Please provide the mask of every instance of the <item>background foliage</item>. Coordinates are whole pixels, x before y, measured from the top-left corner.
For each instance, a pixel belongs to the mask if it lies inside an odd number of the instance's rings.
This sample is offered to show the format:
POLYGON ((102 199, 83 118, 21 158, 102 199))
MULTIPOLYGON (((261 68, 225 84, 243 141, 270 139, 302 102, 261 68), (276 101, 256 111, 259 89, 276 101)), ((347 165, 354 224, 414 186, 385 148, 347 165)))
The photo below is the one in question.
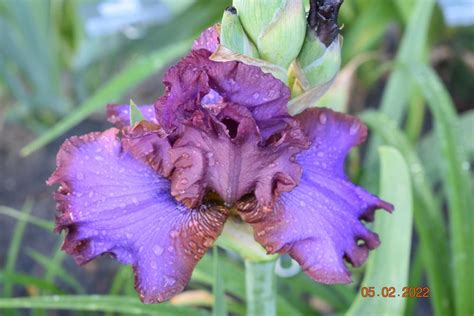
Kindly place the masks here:
MULTIPOLYGON (((376 315, 473 315, 473 176, 470 167, 474 157, 474 53, 474 26, 448 28, 438 5, 432 0, 391 0, 383 1, 353 0, 344 2, 341 12, 341 22, 344 26, 343 67, 334 85, 320 104, 360 116, 371 129, 369 141, 361 150, 352 152, 348 166, 352 178, 396 205, 394 215, 378 214, 374 228, 384 242, 363 268, 353 270, 355 282, 349 285, 326 286, 312 282, 302 273, 290 276, 279 273, 277 285, 277 314, 282 315, 321 315, 325 314, 376 315), (361 286, 429 286, 431 299, 363 299, 358 291, 361 286)), ((158 23, 147 25, 131 23, 107 35, 93 36, 87 31, 84 7, 94 7, 99 1, 36 0, 0 0, 0 267, 0 315, 45 315, 61 309, 67 314, 111 314, 208 315, 214 306, 214 313, 220 315, 227 311, 236 315, 246 314, 244 264, 235 254, 216 248, 199 263, 188 290, 166 303, 159 305, 141 305, 133 288, 133 277, 130 267, 119 266, 111 259, 103 258, 80 269, 60 250, 60 237, 52 234, 54 205, 43 182, 54 168, 54 157, 59 145, 67 136, 104 128, 104 105, 109 102, 120 103, 132 98, 138 103, 152 102, 162 91, 160 76, 170 63, 186 53, 192 41, 201 30, 219 20, 229 1, 160 1, 165 14, 158 23)), ((288 258, 282 257, 279 263, 284 267, 290 264, 288 258)))

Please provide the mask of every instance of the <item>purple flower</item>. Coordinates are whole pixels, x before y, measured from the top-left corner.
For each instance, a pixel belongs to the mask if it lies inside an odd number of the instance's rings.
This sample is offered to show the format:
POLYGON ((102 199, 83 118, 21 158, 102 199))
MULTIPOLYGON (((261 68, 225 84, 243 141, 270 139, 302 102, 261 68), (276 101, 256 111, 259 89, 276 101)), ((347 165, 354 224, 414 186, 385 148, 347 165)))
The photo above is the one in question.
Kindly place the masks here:
POLYGON ((77 263, 83 264, 106 252, 125 264, 133 264, 137 289, 143 302, 161 302, 182 291, 189 281, 194 267, 219 235, 227 218, 238 215, 253 227, 256 239, 271 253, 289 253, 314 280, 325 283, 350 282, 350 275, 344 263, 344 259, 356 267, 364 262, 368 252, 379 244, 377 235, 366 228, 360 220, 371 221, 376 208, 392 210, 392 206, 352 183, 344 173, 344 160, 350 149, 364 141, 368 130, 356 118, 321 108, 308 110, 293 118, 288 115, 286 108, 290 93, 283 83, 256 67, 237 62, 216 63, 208 59, 218 40, 217 30, 210 28, 195 43, 193 51, 168 71, 164 78, 165 94, 153 105, 139 108, 147 120, 129 127, 128 106, 108 106, 109 119, 119 127, 68 139, 62 146, 57 156, 57 169, 49 179, 47 184, 60 183, 59 191, 54 194, 59 212, 56 221, 56 231, 66 231, 63 249, 74 257, 77 263))

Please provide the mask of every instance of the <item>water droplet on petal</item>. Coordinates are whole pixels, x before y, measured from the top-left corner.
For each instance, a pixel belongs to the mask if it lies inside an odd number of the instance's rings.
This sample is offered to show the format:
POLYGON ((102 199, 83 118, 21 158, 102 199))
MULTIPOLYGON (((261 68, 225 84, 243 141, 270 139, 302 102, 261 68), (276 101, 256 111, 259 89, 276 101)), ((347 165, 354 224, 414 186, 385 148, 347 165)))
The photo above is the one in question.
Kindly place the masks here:
POLYGON ((83 173, 79 172, 77 175, 77 180, 83 180, 84 178, 84 177, 83 173))
POLYGON ((319 117, 319 120, 321 124, 325 124, 327 122, 327 118, 326 114, 322 113, 319 117))
POLYGON ((155 255, 159 256, 163 253, 164 249, 158 245, 156 245, 153 247, 153 251, 155 255))
POLYGON ((253 98, 255 99, 258 99, 260 95, 258 92, 256 92, 253 94, 253 98))
POLYGON ((174 285, 176 281, 175 279, 167 276, 164 276, 165 285, 164 283, 164 285, 165 287, 174 285))
POLYGON ((209 247, 212 246, 213 242, 213 239, 211 238, 205 238, 203 242, 203 243, 205 247, 209 247))
POLYGON ((179 236, 179 232, 175 230, 172 230, 170 233, 170 237, 173 238, 177 238, 179 236))
POLYGON ((358 122, 354 122, 351 126, 349 132, 350 135, 355 135, 358 131, 360 127, 359 123, 358 122))
POLYGON ((188 184, 188 179, 186 178, 184 178, 180 180, 180 184, 184 186, 188 184))

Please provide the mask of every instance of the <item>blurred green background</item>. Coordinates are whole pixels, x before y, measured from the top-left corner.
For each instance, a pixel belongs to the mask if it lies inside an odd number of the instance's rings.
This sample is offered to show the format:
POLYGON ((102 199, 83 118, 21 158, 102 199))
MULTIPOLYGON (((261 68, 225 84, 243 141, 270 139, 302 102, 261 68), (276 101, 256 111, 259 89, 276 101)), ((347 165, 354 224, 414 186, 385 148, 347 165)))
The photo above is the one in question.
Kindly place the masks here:
MULTIPOLYGON (((473 315, 473 245, 472 163, 474 159, 474 1, 394 0, 346 0, 341 9, 340 22, 343 26, 343 67, 333 87, 319 104, 360 116, 371 128, 369 141, 359 150, 352 152, 348 165, 349 174, 357 182, 392 199, 405 220, 381 219, 375 228, 388 246, 372 253, 367 266, 353 270, 355 282, 349 285, 326 286, 312 282, 302 273, 295 273, 288 258, 282 257, 278 263, 278 293, 277 306, 279 315, 473 315), (362 299, 360 285, 369 286, 419 286, 430 287, 430 299, 362 299), (410 265, 402 265, 405 256, 410 265), (378 154, 379 145, 385 145, 378 154)), ((112 258, 100 258, 80 268, 60 250, 61 237, 52 233, 55 206, 45 182, 55 166, 55 154, 65 137, 107 128, 104 106, 108 103, 152 103, 162 92, 161 76, 168 66, 185 54, 200 31, 218 21, 231 1, 153 0, 0 0, 0 315, 81 315, 110 314, 210 315, 214 301, 212 286, 215 280, 211 255, 206 255, 199 265, 187 290, 168 303, 151 306, 141 305, 133 288, 133 276, 130 267, 119 266, 112 258)), ((219 260, 226 294, 224 299, 230 313, 244 316, 246 309, 244 264, 235 254, 221 249, 219 260)))

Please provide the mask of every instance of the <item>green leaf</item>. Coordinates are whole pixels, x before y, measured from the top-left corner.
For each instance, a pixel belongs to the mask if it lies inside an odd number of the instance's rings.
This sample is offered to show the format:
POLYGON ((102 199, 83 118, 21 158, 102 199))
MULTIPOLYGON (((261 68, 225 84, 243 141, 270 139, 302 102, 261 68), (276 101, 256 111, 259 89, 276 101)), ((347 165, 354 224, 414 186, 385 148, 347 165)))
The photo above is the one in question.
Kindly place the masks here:
POLYGON ((0 284, 22 285, 26 288, 36 287, 38 289, 42 290, 46 290, 54 294, 63 294, 63 291, 56 286, 56 285, 41 278, 34 277, 26 274, 21 273, 7 272, 0 272, 0 284))
POLYGON ((458 128, 458 120, 454 105, 446 89, 432 68, 423 64, 406 64, 406 70, 412 75, 423 94, 434 117, 435 128, 444 162, 442 171, 443 188, 447 195, 452 241, 454 281, 454 296, 457 315, 469 315, 474 313, 474 303, 472 296, 474 284, 472 270, 474 263, 472 247, 473 242, 472 227, 474 227, 473 214, 474 207, 468 160, 461 145, 458 128))
MULTIPOLYGON (((27 223, 27 219, 32 208, 32 201, 27 200, 24 205, 20 213, 21 215, 16 224, 12 235, 7 254, 7 259, 3 271, 6 274, 13 274, 15 269, 16 262, 18 257, 24 233, 27 223)), ((5 282, 3 288, 3 295, 6 297, 10 297, 12 293, 12 284, 8 282, 5 282)))
POLYGON ((414 211, 415 221, 415 226, 420 238, 420 246, 419 250, 422 254, 432 294, 432 302, 436 315, 451 315, 451 271, 446 269, 449 264, 448 236, 441 208, 438 204, 436 198, 431 190, 431 185, 425 175, 423 166, 410 142, 407 138, 397 127, 396 123, 387 116, 379 112, 367 112, 360 116, 364 122, 386 143, 398 149, 403 155, 410 167, 410 171, 417 201, 414 211))
POLYGON ((80 311, 109 312, 114 312, 126 314, 143 315, 147 315, 174 316, 179 315, 200 316, 209 315, 207 311, 192 308, 174 305, 167 303, 146 305, 141 303, 137 298, 118 296, 94 295, 67 295, 63 296, 57 295, 52 296, 46 296, 18 298, 0 299, 0 309, 18 309, 22 308, 27 309, 38 309, 57 310, 80 311))
POLYGON ((24 221, 50 232, 54 229, 54 224, 49 221, 42 219, 32 215, 24 216, 25 215, 21 212, 15 209, 5 206, 0 206, 0 214, 14 218, 20 220, 24 220, 24 221))
MULTIPOLYGON (((445 162, 443 157, 437 154, 439 150, 439 142, 436 133, 432 131, 422 138, 418 145, 418 153, 425 166, 428 178, 432 180, 433 184, 440 181, 442 174, 441 170, 445 162)), ((459 131, 459 135, 458 139, 465 151, 469 161, 474 161, 474 143, 471 138, 474 134, 474 110, 469 110, 471 111, 464 112, 459 118, 457 123, 459 131)))
MULTIPOLYGON (((27 249, 27 254, 36 262, 45 269, 48 269, 51 265, 54 269, 53 279, 55 275, 66 284, 68 285, 77 292, 81 294, 85 292, 81 284, 73 277, 60 265, 56 264, 53 261, 54 257, 51 259, 43 255, 38 252, 31 249, 27 249)), ((47 281, 45 277, 45 281, 50 282, 54 280, 48 280, 47 281)))
MULTIPOLYGON (((224 280, 226 292, 241 299, 245 299, 245 275, 243 265, 231 259, 227 256, 221 255, 219 258, 220 271, 224 280)), ((195 268, 192 275, 191 283, 203 283, 211 286, 214 282, 213 261, 213 257, 210 255, 205 255, 199 262, 195 268)))
POLYGON ((406 299, 397 295, 408 282, 408 275, 409 271, 413 214, 412 209, 412 194, 410 176, 407 164, 399 151, 392 147, 384 146, 379 149, 381 164, 381 187, 380 194, 381 198, 394 204, 395 210, 394 214, 378 213, 373 230, 378 233, 382 242, 378 249, 372 252, 369 257, 365 275, 361 287, 374 287, 375 297, 366 298, 359 295, 349 310, 348 315, 389 315, 394 316, 403 315, 406 299), (397 292, 393 298, 382 297, 382 288, 387 286, 395 288, 397 292))
MULTIPOLYGON (((396 64, 403 64, 414 61, 421 62, 424 58, 426 49, 427 41, 428 28, 434 5, 434 0, 415 1, 415 6, 412 10, 409 22, 403 36, 396 59, 396 64)), ((402 69, 396 67, 392 73, 383 94, 381 110, 388 115, 398 123, 400 121, 407 102, 410 95, 410 89, 411 81, 406 79, 406 75, 402 69)))
POLYGON ((184 40, 172 45, 164 47, 151 55, 138 58, 130 63, 119 73, 106 82, 103 87, 96 92, 88 99, 80 105, 71 113, 42 135, 31 143, 24 147, 21 151, 21 156, 26 156, 41 148, 67 131, 78 124, 83 120, 109 102, 119 99, 127 90, 135 86, 154 73, 159 71, 177 57, 185 53, 190 45, 191 40, 184 40))
MULTIPOLYGON (((361 53, 366 52, 373 48, 376 43, 381 40, 382 37, 386 30, 387 22, 394 18, 394 10, 392 1, 375 1, 366 3, 369 4, 364 8, 358 11, 357 15, 346 24, 351 26, 342 30, 344 37, 344 48, 342 52, 344 64, 361 53)), ((342 8, 341 13, 345 12, 345 6, 349 5, 350 1, 347 1, 342 8)))
POLYGON ((133 100, 130 100, 129 110, 130 116, 130 125, 133 126, 137 123, 143 120, 144 120, 144 118, 142 114, 133 100))
POLYGON ((226 305, 225 300, 225 291, 223 279, 219 263, 219 256, 218 247, 214 245, 213 252, 213 262, 214 278, 213 291, 214 299, 213 312, 213 316, 222 316, 227 315, 226 305))

